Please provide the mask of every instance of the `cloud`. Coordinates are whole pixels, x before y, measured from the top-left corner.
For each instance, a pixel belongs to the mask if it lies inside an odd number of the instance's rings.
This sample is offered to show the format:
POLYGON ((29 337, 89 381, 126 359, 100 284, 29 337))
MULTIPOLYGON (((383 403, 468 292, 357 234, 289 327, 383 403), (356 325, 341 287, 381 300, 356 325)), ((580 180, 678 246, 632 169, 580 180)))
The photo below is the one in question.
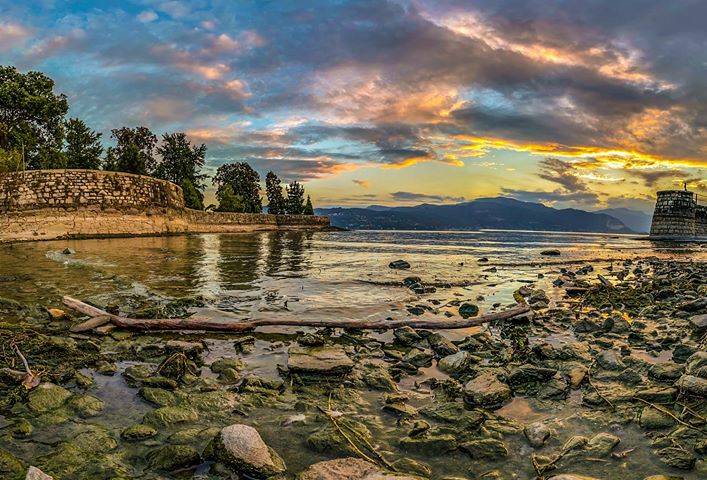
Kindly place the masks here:
POLYGON ((408 203, 411 202, 426 202, 455 203, 460 203, 468 200, 464 197, 461 197, 441 195, 418 193, 402 191, 392 192, 389 196, 394 200, 408 203))
POLYGON ((158 17, 157 13, 151 10, 145 10, 141 12, 136 16, 137 20, 143 23, 149 23, 154 21, 158 19, 158 17))
POLYGON ((683 170, 634 170, 629 173, 642 179, 646 186, 653 187, 658 183, 664 180, 671 179, 685 179, 690 175, 683 170))
POLYGON ((363 188, 368 188, 371 186, 371 182, 367 180, 357 179, 353 179, 352 182, 357 185, 363 188))
POLYGON ((587 191, 581 192, 569 192, 565 190, 559 189, 552 191, 536 191, 507 188, 501 188, 501 194, 518 200, 536 203, 544 203, 552 205, 560 202, 564 203, 568 202, 588 206, 595 206, 599 201, 599 197, 597 193, 587 191))
POLYGON ((22 46, 31 36, 30 30, 26 27, 18 23, 12 22, 0 22, 0 52, 8 51, 16 47, 22 46))

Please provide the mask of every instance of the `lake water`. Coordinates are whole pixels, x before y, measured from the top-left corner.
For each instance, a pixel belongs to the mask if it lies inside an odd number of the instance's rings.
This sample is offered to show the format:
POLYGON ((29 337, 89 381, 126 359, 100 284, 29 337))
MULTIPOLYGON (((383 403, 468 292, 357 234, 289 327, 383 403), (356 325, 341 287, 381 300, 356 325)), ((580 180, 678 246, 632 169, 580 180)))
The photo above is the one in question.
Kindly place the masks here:
MULTIPOLYGON (((423 313, 425 317, 442 317, 445 311, 456 312, 456 307, 446 306, 449 300, 469 300, 479 305, 482 312, 492 310, 494 304, 513 304, 513 291, 530 282, 547 289, 554 300, 551 284, 562 266, 589 260, 599 273, 625 260, 652 257, 685 261, 707 261, 707 247, 695 244, 680 245, 658 244, 630 236, 591 234, 502 231, 458 232, 353 231, 349 232, 275 232, 229 235, 201 235, 166 237, 39 242, 0 246, 0 297, 27 303, 60 307, 62 294, 103 305, 118 304, 124 312, 182 297, 202 296, 207 304, 199 313, 218 315, 217 310, 226 310, 250 320, 276 314, 307 318, 360 320, 409 317, 407 307, 421 303, 438 305, 436 311, 423 313), (447 286, 421 298, 399 284, 408 275, 420 276, 425 283, 447 286), (407 260, 413 268, 403 271, 389 269, 389 262, 399 259, 407 260), (560 249, 560 257, 542 256, 542 250, 560 249), (62 253, 67 246, 76 252, 69 255, 62 253)), ((624 460, 581 467, 580 473, 630 479, 665 471, 646 446, 642 433, 632 426, 598 424, 567 420, 561 440, 572 434, 592 434, 609 429, 621 435, 627 445, 638 449, 624 460)), ((500 467, 506 478, 531 478, 530 449, 521 437, 511 441, 509 458, 501 463, 470 461, 465 454, 437 458, 417 457, 433 466, 433 479, 448 475, 475 477, 485 471, 500 467)), ((330 456, 308 452, 304 440, 313 427, 293 425, 287 435, 281 435, 283 412, 266 410, 253 414, 247 421, 257 425, 266 441, 282 455, 293 472, 330 456)), ((108 426, 116 435, 150 409, 129 390, 120 376, 107 377, 88 372, 96 378, 92 393, 106 402, 106 413, 92 421, 108 426)), ((256 349, 244 358, 250 372, 278 379, 277 363, 285 363, 287 347, 296 338, 257 336, 256 349)), ((575 394, 560 408, 542 409, 520 397, 500 411, 509 418, 521 422, 552 418, 571 418, 581 402, 575 394)), ((207 362, 233 353, 232 342, 209 337, 207 362)), ((382 439, 392 439, 399 434, 394 419, 382 417, 373 432, 382 439)), ((379 394, 364 393, 362 414, 380 415, 379 394)), ((445 377, 432 366, 420 376, 407 378, 400 384, 412 392, 426 376, 445 377)), ((290 334, 302 329, 269 327, 259 335, 290 334)), ((470 330, 444 333, 452 340, 462 339, 470 330)), ((426 396, 415 390, 411 403, 424 404, 426 396)), ((698 478, 699 474, 687 473, 684 478, 698 478)), ((378 337, 390 339, 390 333, 378 337)))

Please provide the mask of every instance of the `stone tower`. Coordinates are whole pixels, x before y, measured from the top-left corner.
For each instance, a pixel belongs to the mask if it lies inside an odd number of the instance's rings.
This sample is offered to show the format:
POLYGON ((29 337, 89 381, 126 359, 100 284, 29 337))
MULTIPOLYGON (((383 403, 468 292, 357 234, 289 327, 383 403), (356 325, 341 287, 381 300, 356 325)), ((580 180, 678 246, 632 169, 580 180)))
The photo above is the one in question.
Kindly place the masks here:
POLYGON ((705 207, 699 207, 701 219, 697 220, 698 208, 696 196, 693 192, 685 190, 667 190, 657 192, 657 199, 652 222, 650 236, 655 237, 671 238, 692 237, 703 234, 697 232, 704 229, 704 223, 705 207), (699 222, 701 228, 696 228, 699 222))

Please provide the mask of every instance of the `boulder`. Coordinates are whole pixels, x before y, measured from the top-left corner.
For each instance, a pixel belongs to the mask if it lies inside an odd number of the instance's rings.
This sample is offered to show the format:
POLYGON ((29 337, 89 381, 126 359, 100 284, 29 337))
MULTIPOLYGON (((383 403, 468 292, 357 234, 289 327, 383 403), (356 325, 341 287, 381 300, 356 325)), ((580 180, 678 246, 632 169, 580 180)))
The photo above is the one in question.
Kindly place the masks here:
POLYGON ((620 438, 614 435, 604 432, 603 432, 596 435, 589 440, 585 448, 592 456, 601 457, 608 456, 616 445, 620 444, 620 438))
POLYGON ((454 344, 450 340, 438 333, 432 333, 427 339, 430 346, 435 353, 441 357, 451 355, 459 352, 459 348, 454 344))
POLYGON ((352 360, 348 357, 343 347, 338 346, 303 347, 294 346, 288 350, 288 356, 287 367, 291 373, 306 376, 344 376, 352 371, 354 364, 352 360))
POLYGON ((675 384, 681 391, 689 393, 696 396, 707 397, 707 381, 706 379, 691 375, 682 375, 675 384))
POLYGON ((445 373, 452 375, 465 372, 474 361, 475 358, 469 353, 463 350, 456 353, 446 356, 438 361, 438 368, 445 373))
POLYGON ((654 430, 668 428, 674 426, 675 420, 667 414, 651 406, 645 406, 642 411, 639 419, 639 423, 642 428, 649 430, 654 430))
POLYGON ((159 427, 164 426, 168 426, 181 423, 192 422, 198 420, 198 415, 196 411, 190 408, 171 406, 164 407, 161 407, 145 414, 143 420, 145 424, 152 425, 159 427))
POLYGON ((315 463, 299 474, 296 478, 298 480, 418 480, 420 477, 392 473, 384 471, 374 464, 358 458, 349 457, 315 463))
POLYGON ((464 386, 464 399, 466 403, 473 407, 480 407, 493 409, 498 408, 511 398, 511 391, 508 385, 498 380, 495 374, 491 372, 485 372, 471 380, 464 386))
POLYGON ((479 307, 473 304, 469 303, 463 303, 459 308, 459 315, 465 318, 473 317, 479 314, 479 307))
POLYGON ((239 475, 247 475, 259 479, 264 479, 276 475, 284 473, 286 469, 285 463, 277 453, 265 444, 257 430, 250 426, 241 424, 234 424, 222 429, 207 448, 208 456, 212 457, 231 471, 239 475))
POLYGON ((172 471, 199 464, 201 462, 201 458, 198 452, 193 447, 185 445, 166 445, 151 451, 147 455, 147 459, 151 469, 166 471, 172 471))

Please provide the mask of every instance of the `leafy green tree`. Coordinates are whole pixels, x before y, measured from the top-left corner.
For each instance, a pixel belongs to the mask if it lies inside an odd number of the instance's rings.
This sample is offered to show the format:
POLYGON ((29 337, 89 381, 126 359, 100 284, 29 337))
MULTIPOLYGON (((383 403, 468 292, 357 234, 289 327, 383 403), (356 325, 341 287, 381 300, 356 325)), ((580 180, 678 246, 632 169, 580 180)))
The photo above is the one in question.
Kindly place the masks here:
POLYGON ((303 213, 304 209, 304 188, 297 181, 293 181, 287 188, 286 213, 292 215, 299 215, 303 213))
POLYGON ((0 173, 4 173, 15 172, 24 170, 24 168, 21 151, 13 150, 8 151, 0 148, 0 173))
POLYGON ((75 118, 67 121, 65 125, 66 136, 65 139, 66 145, 64 150, 64 154, 66 158, 66 168, 87 169, 99 169, 101 165, 101 156, 103 152, 103 147, 100 141, 101 134, 92 130, 80 119, 75 118))
POLYGON ((145 175, 151 175, 155 168, 156 161, 154 155, 157 142, 157 137, 146 127, 141 127, 134 128, 124 127, 117 129, 113 129, 111 137, 116 140, 116 146, 109 149, 106 161, 106 169, 130 173, 145 175))
POLYGON ((52 164, 56 163, 63 139, 63 121, 68 109, 68 103, 65 94, 54 95, 54 80, 40 72, 32 71, 22 74, 13 66, 6 67, 0 66, 0 147, 7 151, 18 151, 24 158, 24 163, 31 168, 51 168, 52 164))
POLYGON ((268 200, 268 213, 277 215, 278 214, 284 214, 286 211, 286 206, 284 197, 282 191, 281 182, 277 175, 271 171, 266 176, 266 192, 268 200))
POLYGON ((314 215, 314 211, 310 196, 308 194, 306 204, 304 208, 303 213, 305 215, 314 215))
POLYGON ((162 142, 157 148, 160 159, 153 173, 155 177, 170 181, 183 187, 188 208, 203 209, 203 200, 204 180, 207 176, 200 172, 205 163, 206 148, 205 144, 197 145, 191 145, 184 132, 162 135, 162 142), (187 197, 187 190, 184 186, 186 182, 187 188, 194 191, 187 197))
POLYGON ((238 162, 240 163, 226 164, 219 167, 214 178, 214 183, 217 187, 218 191, 222 190, 226 185, 230 186, 234 194, 242 198, 244 206, 244 212, 251 213, 261 213, 262 209, 262 201, 260 195, 260 178, 257 172, 244 162, 238 162))
POLYGON ((245 212, 245 205, 242 197, 235 194, 231 185, 229 184, 223 184, 218 190, 216 195, 219 202, 219 205, 216 211, 221 212, 245 212))

